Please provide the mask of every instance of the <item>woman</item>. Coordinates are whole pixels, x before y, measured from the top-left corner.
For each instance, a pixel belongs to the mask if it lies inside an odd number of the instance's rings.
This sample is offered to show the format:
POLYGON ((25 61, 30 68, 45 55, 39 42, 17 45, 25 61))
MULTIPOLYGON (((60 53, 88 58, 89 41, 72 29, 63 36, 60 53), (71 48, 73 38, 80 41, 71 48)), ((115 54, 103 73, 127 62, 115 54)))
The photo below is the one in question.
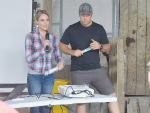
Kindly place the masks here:
MULTIPOLYGON (((52 69, 52 53, 54 53, 54 56, 57 63, 57 71, 63 69, 64 65, 64 62, 61 57, 59 53, 58 47, 56 42, 56 38, 53 34, 48 32, 47 30, 49 25, 49 17, 48 13, 44 10, 38 10, 35 15, 36 23, 38 26, 38 28, 34 31, 27 34, 25 42, 26 61, 27 61, 29 69, 28 73, 27 82, 29 83, 28 87, 28 91, 30 95, 43 94, 51 94, 53 88, 54 82, 54 75, 52 74, 50 74, 46 76, 45 75, 44 73, 49 70, 52 69), (49 40, 46 40, 45 36, 47 36, 48 34, 49 40), (47 45, 48 47, 48 48, 46 47, 47 45), (48 49, 48 51, 45 50, 48 49)), ((34 107, 30 109, 30 113, 48 113, 48 109, 44 108, 44 106, 42 107, 34 107)))

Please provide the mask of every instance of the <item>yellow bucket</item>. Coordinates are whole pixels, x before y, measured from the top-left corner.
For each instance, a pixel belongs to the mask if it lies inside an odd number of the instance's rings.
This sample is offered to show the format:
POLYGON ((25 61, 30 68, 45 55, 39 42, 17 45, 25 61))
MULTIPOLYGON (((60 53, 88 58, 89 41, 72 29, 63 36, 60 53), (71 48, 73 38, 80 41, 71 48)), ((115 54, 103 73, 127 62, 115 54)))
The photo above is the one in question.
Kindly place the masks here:
POLYGON ((51 112, 49 113, 68 113, 68 109, 65 107, 61 105, 53 105, 55 106, 51 106, 51 112))
POLYGON ((53 91, 52 89, 52 94, 56 93, 60 93, 58 91, 58 86, 61 85, 67 85, 67 83, 71 80, 67 79, 55 79, 54 82, 53 91))
MULTIPOLYGON (((67 85, 67 83, 71 80, 67 79, 55 79, 54 82, 53 91, 52 89, 52 94, 56 93, 60 93, 58 91, 58 86, 61 85, 67 85)), ((55 105, 53 106, 52 107, 50 113, 68 113, 68 112, 67 108, 61 105, 55 105)))

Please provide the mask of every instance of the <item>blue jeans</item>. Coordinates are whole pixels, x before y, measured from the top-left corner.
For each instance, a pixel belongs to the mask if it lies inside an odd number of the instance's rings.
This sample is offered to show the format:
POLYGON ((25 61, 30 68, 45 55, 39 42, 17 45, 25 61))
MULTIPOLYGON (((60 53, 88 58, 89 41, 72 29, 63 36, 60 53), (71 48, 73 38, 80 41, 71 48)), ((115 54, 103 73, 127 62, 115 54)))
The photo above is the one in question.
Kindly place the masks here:
MULTIPOLYGON (((28 74, 27 81, 29 83, 28 88, 29 95, 32 95, 39 94, 37 95, 42 94, 51 94, 54 84, 54 76, 55 75, 51 74, 47 76, 43 75, 34 75, 28 74)), ((30 109, 30 113, 40 113, 38 112, 43 113, 49 113, 49 109, 44 108, 44 106, 40 106, 42 107, 31 107, 30 109)))

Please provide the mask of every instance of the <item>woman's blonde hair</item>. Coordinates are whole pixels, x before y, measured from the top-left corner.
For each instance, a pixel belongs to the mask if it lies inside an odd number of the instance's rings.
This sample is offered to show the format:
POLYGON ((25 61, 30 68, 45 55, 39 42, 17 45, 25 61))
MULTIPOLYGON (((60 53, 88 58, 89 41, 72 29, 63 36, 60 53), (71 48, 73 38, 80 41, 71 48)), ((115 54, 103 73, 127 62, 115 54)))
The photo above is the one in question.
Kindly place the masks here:
POLYGON ((39 17, 43 14, 46 14, 49 18, 49 16, 46 10, 37 10, 35 17, 35 18, 38 22, 39 17))

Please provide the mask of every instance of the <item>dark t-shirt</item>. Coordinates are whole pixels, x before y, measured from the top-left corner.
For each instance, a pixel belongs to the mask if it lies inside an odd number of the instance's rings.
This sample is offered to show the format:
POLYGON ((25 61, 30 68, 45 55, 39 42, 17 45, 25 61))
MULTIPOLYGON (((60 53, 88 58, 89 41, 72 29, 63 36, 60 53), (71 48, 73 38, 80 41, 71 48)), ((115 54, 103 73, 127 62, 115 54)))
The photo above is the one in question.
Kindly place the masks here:
MULTIPOLYGON (((104 27, 94 22, 88 27, 83 27, 85 26, 81 25, 80 21, 74 24, 69 26, 65 31, 62 38, 61 38, 60 42, 61 42, 67 45, 71 45, 72 50, 77 50, 75 49, 83 50, 89 47, 92 42, 91 39, 93 39, 101 44, 107 44, 109 43, 104 27)), ((87 52, 86 52, 81 56, 79 57, 71 56, 71 71, 84 70, 89 70, 96 69, 101 67, 100 65, 100 61, 99 50, 92 50, 87 52)))

